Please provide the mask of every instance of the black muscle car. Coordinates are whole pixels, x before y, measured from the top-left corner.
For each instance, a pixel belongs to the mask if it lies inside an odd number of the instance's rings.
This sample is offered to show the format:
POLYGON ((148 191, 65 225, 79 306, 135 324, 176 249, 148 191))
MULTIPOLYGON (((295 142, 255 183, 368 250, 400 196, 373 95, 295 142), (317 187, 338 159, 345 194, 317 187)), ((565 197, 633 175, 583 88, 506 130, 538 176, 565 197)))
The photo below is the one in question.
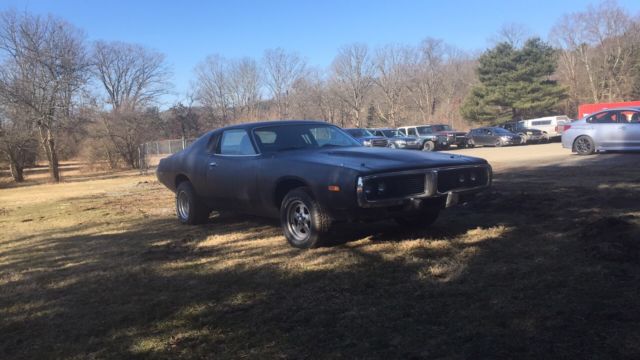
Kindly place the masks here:
POLYGON ((485 160, 457 155, 417 152, 401 152, 386 148, 364 147, 340 128, 323 122, 309 121, 272 121, 232 126, 208 132, 184 150, 160 161, 157 171, 159 181, 175 192, 178 219, 184 224, 196 224, 206 222, 212 210, 234 210, 256 215, 279 218, 285 236, 291 245, 301 248, 321 246, 333 222, 395 218, 400 224, 428 226, 435 221, 441 209, 469 199, 475 193, 490 186, 492 174, 491 168, 485 160))

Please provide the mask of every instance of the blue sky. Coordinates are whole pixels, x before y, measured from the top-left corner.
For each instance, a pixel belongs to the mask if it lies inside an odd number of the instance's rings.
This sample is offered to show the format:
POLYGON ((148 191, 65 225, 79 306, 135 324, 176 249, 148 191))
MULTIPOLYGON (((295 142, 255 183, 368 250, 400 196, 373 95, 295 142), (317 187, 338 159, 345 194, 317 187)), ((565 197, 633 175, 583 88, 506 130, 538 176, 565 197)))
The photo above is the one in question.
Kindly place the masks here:
MULTIPOLYGON (((462 49, 473 51, 482 50, 491 45, 490 40, 504 23, 521 23, 532 32, 546 38, 551 27, 564 14, 576 11, 584 11, 592 1, 565 0, 507 1, 454 1, 410 1, 406 0, 384 1, 341 1, 337 0, 299 1, 272 0, 268 1, 205 1, 183 0, 178 1, 104 0, 99 1, 79 0, 2 0, 0 7, 42 14, 50 13, 63 18, 85 31, 89 41, 100 39, 139 43, 164 53, 174 73, 175 95, 166 98, 166 102, 173 102, 186 92, 193 77, 193 68, 209 54, 218 53, 229 58, 248 56, 259 59, 265 49, 279 47, 298 52, 314 66, 327 67, 340 47, 353 42, 363 42, 373 47, 390 43, 415 44, 427 37, 439 38, 462 49)), ((619 4, 634 14, 640 13, 640 0, 620 0, 619 4)))

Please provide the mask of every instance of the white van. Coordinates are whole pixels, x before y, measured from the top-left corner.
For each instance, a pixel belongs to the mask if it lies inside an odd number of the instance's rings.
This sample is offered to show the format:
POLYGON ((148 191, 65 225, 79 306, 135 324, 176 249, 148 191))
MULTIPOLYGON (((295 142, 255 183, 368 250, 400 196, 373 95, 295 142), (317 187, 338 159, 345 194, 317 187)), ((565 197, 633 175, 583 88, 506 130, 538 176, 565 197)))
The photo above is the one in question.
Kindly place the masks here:
POLYGON ((557 138, 561 136, 562 127, 558 128, 558 125, 562 125, 566 123, 570 123, 571 119, 565 115, 559 116, 551 116, 539 118, 518 121, 518 124, 521 124, 522 127, 536 129, 540 130, 548 134, 549 139, 557 138))

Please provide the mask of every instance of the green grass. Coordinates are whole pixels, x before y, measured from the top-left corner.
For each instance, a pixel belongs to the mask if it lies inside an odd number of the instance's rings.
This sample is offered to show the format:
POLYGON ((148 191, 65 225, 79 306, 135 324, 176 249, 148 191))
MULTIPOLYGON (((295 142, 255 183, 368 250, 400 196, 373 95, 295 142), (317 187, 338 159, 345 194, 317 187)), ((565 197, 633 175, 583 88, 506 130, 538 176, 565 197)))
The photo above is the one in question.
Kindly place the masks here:
POLYGON ((598 157, 561 166, 504 169, 496 176, 494 187, 473 205, 447 210, 431 229, 403 230, 389 222, 341 226, 335 234, 342 244, 310 251, 299 251, 288 246, 275 222, 230 214, 213 216, 208 226, 181 227, 174 218, 172 194, 150 178, 130 175, 111 179, 0 190, 0 358, 208 358, 221 359, 256 358, 638 358, 640 354, 640 281, 639 223, 640 174, 629 154, 598 157), (625 158, 616 163, 611 156, 625 158))

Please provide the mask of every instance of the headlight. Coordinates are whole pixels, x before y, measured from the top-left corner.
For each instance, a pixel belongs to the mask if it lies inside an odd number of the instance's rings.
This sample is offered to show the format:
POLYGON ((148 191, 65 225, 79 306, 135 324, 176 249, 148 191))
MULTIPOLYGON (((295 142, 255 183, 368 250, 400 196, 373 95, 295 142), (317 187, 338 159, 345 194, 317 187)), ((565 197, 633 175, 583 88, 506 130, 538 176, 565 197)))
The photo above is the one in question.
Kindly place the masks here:
POLYGON ((364 140, 363 143, 364 146, 370 146, 372 145, 371 140, 364 140))
POLYGON ((397 143, 395 144, 401 145, 405 145, 408 143, 404 140, 399 140, 395 142, 397 143))
POLYGON ((501 136, 501 139, 505 140, 509 140, 512 139, 512 136, 504 135, 506 136, 501 136))

